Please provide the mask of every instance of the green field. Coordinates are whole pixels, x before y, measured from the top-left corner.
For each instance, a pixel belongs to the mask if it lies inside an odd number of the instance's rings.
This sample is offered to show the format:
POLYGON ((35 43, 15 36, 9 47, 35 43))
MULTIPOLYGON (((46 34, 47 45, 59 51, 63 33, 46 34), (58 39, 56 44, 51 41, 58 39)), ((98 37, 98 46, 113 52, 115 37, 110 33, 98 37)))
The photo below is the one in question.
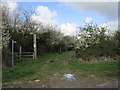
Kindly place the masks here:
POLYGON ((118 62, 117 60, 109 61, 102 61, 91 63, 87 63, 79 61, 80 60, 74 57, 74 52, 72 51, 68 51, 70 52, 64 52, 60 54, 61 53, 51 53, 41 54, 38 58, 37 60, 28 59, 23 61, 19 61, 15 62, 15 66, 11 67, 9 67, 3 68, 2 77, 3 83, 8 82, 19 81, 27 81, 39 79, 42 81, 48 81, 46 80, 54 75, 52 74, 55 74, 60 73, 58 74, 63 75, 67 73, 72 73, 78 77, 81 77, 91 75, 95 75, 99 77, 112 77, 117 78, 118 74, 118 62))

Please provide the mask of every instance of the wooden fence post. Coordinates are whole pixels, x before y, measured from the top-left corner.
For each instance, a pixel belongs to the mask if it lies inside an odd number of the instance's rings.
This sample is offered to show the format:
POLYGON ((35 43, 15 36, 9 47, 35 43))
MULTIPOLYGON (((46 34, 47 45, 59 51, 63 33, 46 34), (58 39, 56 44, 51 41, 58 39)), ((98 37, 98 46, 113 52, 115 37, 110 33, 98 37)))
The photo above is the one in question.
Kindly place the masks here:
POLYGON ((20 45, 19 53, 20 61, 21 59, 21 47, 20 45))
POLYGON ((37 53, 36 40, 36 34, 33 35, 34 43, 33 45, 34 49, 34 58, 37 59, 37 53))
POLYGON ((33 51, 33 59, 35 59, 35 56, 33 51))

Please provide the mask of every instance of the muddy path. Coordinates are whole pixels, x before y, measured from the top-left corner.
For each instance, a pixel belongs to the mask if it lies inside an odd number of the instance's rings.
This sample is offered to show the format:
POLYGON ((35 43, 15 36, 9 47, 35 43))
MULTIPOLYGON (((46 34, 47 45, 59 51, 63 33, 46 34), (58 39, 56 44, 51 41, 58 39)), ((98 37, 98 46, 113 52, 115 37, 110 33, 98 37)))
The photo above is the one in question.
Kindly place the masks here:
POLYGON ((14 82, 6 83, 3 84, 3 88, 118 88, 118 79, 114 78, 110 78, 106 77, 102 78, 92 75, 86 76, 84 76, 80 78, 78 78, 74 81, 69 81, 65 79, 60 75, 59 74, 55 74, 50 78, 46 79, 46 81, 44 82, 38 79, 33 81, 18 81, 14 82))

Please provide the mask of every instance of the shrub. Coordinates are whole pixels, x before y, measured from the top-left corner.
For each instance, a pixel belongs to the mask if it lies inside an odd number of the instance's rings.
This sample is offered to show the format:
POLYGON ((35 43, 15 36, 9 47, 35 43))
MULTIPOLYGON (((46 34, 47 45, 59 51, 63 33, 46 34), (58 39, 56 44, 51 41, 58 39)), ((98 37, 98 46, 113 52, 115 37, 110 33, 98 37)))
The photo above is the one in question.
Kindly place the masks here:
POLYGON ((107 29, 106 27, 102 27, 102 25, 99 29, 99 27, 94 28, 94 26, 87 26, 87 28, 85 28, 82 30, 82 34, 81 31, 79 35, 80 39, 78 39, 79 44, 77 44, 76 55, 78 58, 82 58, 84 60, 92 60, 93 58, 108 57, 112 57, 116 56, 117 52, 118 53, 116 49, 117 49, 116 41, 115 36, 111 36, 105 35, 106 29, 107 29))

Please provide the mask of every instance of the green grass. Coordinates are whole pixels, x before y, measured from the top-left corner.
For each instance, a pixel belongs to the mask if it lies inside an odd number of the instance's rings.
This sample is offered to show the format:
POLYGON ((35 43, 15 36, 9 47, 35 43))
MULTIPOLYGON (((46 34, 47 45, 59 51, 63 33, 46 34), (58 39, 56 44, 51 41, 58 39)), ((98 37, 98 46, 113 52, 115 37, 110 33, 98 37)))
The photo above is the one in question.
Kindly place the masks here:
POLYGON ((27 76, 31 75, 40 70, 42 63, 37 61, 29 60, 28 61, 24 61, 17 63, 16 64, 16 65, 12 67, 8 67, 5 69, 3 69, 3 76, 2 79, 3 77, 3 82, 10 81, 22 78, 26 76, 27 76))
POLYGON ((60 61, 57 61, 53 62, 53 63, 48 65, 46 68, 46 70, 50 71, 54 71, 63 70, 64 68, 64 64, 60 61))
POLYGON ((68 65, 69 69, 73 70, 74 71, 79 71, 80 69, 81 72, 85 72, 87 74, 92 74, 100 76, 105 76, 109 75, 107 76, 112 75, 113 77, 118 75, 118 61, 101 61, 93 63, 90 63, 80 62, 76 59, 72 59, 72 61, 71 59, 68 65))
POLYGON ((74 56, 74 51, 70 51, 68 52, 64 52, 60 54, 61 53, 45 53, 41 54, 38 58, 38 60, 43 60, 41 61, 45 60, 43 61, 50 60, 57 58, 65 58, 66 57, 67 58, 73 56, 74 56))
POLYGON ((3 68, 2 76, 3 82, 10 82, 18 80, 33 80, 37 79, 44 80, 48 80, 46 79, 50 77, 55 73, 60 73, 60 72, 64 74, 64 73, 68 73, 70 72, 75 74, 77 75, 79 71, 81 73, 79 74, 84 74, 89 75, 93 74, 99 76, 99 77, 104 76, 110 77, 108 76, 116 77, 118 74, 118 61, 102 61, 93 63, 89 63, 81 62, 77 59, 72 56, 74 56, 74 52, 72 51, 68 51, 70 52, 64 52, 60 54, 58 53, 51 53, 41 54, 38 58, 37 60, 30 60, 20 61, 15 63, 15 66, 11 67, 3 68), (48 60, 53 60, 53 63, 49 64, 43 64, 47 61, 50 61, 48 60), (64 60, 68 59, 69 58, 71 59, 67 62, 69 63, 64 63, 64 60))

